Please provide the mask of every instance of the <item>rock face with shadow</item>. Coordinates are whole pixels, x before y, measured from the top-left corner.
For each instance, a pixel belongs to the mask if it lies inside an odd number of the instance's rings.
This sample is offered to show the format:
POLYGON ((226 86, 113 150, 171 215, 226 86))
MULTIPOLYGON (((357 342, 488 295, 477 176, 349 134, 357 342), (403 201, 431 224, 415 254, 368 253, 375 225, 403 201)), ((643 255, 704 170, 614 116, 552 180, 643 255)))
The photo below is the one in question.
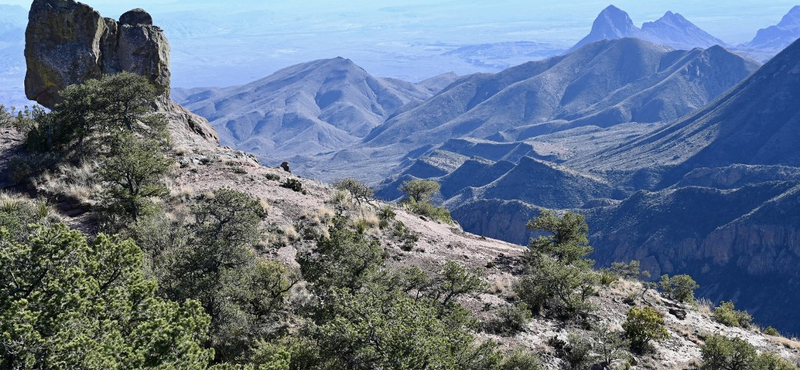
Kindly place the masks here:
POLYGON ((159 97, 153 103, 168 119, 173 138, 179 143, 218 143, 218 135, 206 119, 192 113, 170 100, 170 46, 162 30, 153 24, 152 17, 142 9, 133 9, 123 14, 119 21, 103 17, 90 6, 71 0, 34 0, 31 6, 26 34, 25 54, 27 67, 25 90, 27 97, 48 108, 54 108, 61 100, 59 92, 71 84, 80 84, 88 80, 122 72, 129 72, 146 77, 156 89, 159 97))
POLYGON ((134 9, 122 15, 119 21, 103 17, 90 6, 71 0, 34 0, 31 7, 26 35, 25 55, 28 69, 25 80, 25 90, 27 97, 46 107, 53 108, 60 100, 58 92, 67 86, 105 75, 126 71, 145 76, 154 84, 163 102, 169 102, 170 72, 169 66, 170 50, 169 44, 162 30, 153 24, 152 17, 142 9, 134 9))

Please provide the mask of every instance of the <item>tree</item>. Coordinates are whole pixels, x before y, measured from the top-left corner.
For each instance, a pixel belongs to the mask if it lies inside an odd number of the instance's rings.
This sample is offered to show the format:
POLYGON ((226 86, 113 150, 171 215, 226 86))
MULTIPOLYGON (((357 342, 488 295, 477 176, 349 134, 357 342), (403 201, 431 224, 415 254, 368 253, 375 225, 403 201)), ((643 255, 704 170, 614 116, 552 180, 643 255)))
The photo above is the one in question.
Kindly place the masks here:
POLYGON ((204 369, 214 351, 202 348, 202 343, 207 337, 209 318, 196 301, 188 300, 182 305, 156 297, 157 284, 144 279, 142 272, 143 253, 134 243, 100 234, 92 244, 78 231, 70 230, 61 223, 49 227, 39 227, 24 242, 14 242, 6 228, 0 228, 0 368, 35 368, 46 369, 69 368, 135 368, 204 369))
POLYGON ((402 183, 398 190, 405 194, 408 200, 414 202, 430 202, 430 199, 433 194, 440 190, 441 187, 439 183, 431 180, 413 179, 402 183))
POLYGON ((584 259, 594 251, 588 241, 588 226, 583 215, 567 212, 561 218, 551 211, 542 209, 540 215, 527 224, 527 229, 543 231, 550 235, 543 235, 531 240, 529 247, 529 257, 534 260, 540 255, 548 255, 553 257, 565 264, 571 264, 580 263, 588 266, 592 264, 591 260, 584 259))
POLYGON ((651 307, 646 306, 641 308, 635 307, 631 308, 627 313, 626 321, 622 325, 625 333, 626 339, 630 341, 631 349, 640 353, 645 352, 650 346, 650 341, 660 341, 669 337, 669 334, 664 326, 663 315, 651 307))
POLYGON ((740 338, 729 338, 715 334, 705 338, 705 343, 701 348, 701 354, 703 361, 701 369, 716 370, 792 370, 797 368, 787 361, 772 353, 766 352, 758 354, 754 346, 749 343, 745 340, 740 338))
POLYGON ((598 327, 593 330, 592 337, 595 344, 594 348, 602 364, 608 367, 616 360, 629 356, 626 349, 630 347, 630 343, 624 339, 621 332, 612 331, 610 327, 598 327))
POLYGON ((91 154, 105 152, 116 134, 121 130, 163 142, 167 140, 166 121, 164 116, 155 112, 154 104, 156 99, 155 89, 144 77, 130 73, 125 72, 90 80, 81 85, 70 85, 60 92, 63 99, 49 114, 37 115, 37 125, 30 132, 28 138, 29 148, 41 151, 57 151, 63 153, 66 160, 76 155, 79 159, 91 154))
POLYGON ((354 178, 344 178, 344 179, 337 181, 333 184, 336 189, 349 192, 359 205, 362 201, 368 203, 369 203, 370 199, 374 196, 374 192, 369 186, 358 180, 354 178))
POLYGON ((611 272, 619 276, 624 279, 632 279, 637 280, 641 277, 648 278, 650 277, 650 272, 646 270, 642 271, 640 261, 636 260, 633 260, 628 263, 620 262, 613 262, 610 268, 611 272))
POLYGON ((676 275, 671 278, 666 274, 661 276, 659 286, 662 291, 668 298, 676 300, 680 302, 692 302, 694 299, 694 291, 700 287, 689 275, 676 275))
POLYGON ((553 316, 566 319, 579 318, 585 318, 593 307, 586 300, 596 292, 595 288, 599 279, 597 274, 589 268, 573 265, 563 265, 553 257, 543 256, 535 267, 531 268, 529 272, 514 283, 513 288, 521 300, 527 304, 534 312, 540 312, 544 309, 553 316))
POLYGON ((156 263, 157 275, 161 277, 163 286, 162 293, 171 298, 178 300, 190 298, 197 299, 211 319, 211 345, 215 348, 215 362, 227 361, 245 354, 253 345, 257 336, 270 334, 275 328, 271 328, 274 315, 281 309, 287 292, 297 282, 297 278, 281 264, 263 260, 254 255, 253 250, 261 240, 262 234, 260 223, 266 215, 266 211, 258 200, 246 194, 227 188, 221 188, 191 208, 194 221, 184 226, 188 229, 188 241, 176 243, 174 249, 164 251, 156 263))
POLYGON ((101 179, 110 185, 105 189, 106 194, 105 198, 106 208, 111 215, 125 215, 135 222, 146 210, 151 203, 150 198, 163 196, 167 194, 167 190, 162 181, 170 168, 170 162, 162 152, 159 144, 152 139, 140 138, 130 133, 118 135, 114 141, 112 154, 102 160, 99 172, 101 179))
POLYGON ((752 316, 745 311, 736 310, 733 301, 722 301, 718 307, 714 308, 713 316, 716 321, 728 326, 748 328, 752 322, 752 316))
POLYGON ((383 263, 387 255, 377 240, 371 239, 349 227, 346 218, 339 216, 334 219, 333 225, 329 227, 329 235, 318 242, 314 250, 298 254, 297 258, 303 277, 312 284, 312 290, 319 295, 326 295, 334 286, 354 292, 361 288, 383 263))

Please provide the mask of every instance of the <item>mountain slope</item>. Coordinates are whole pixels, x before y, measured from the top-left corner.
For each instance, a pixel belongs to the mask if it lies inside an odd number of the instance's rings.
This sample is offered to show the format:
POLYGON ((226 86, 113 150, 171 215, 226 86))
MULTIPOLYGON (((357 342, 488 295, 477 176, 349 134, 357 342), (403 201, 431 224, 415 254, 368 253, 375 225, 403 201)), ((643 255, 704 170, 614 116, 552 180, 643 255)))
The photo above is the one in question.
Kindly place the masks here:
POLYGON ((284 157, 301 154, 312 154, 341 149, 362 137, 405 104, 425 99, 431 95, 430 90, 452 78, 445 76, 422 87, 398 80, 375 78, 349 60, 341 58, 335 58, 302 64, 286 68, 266 78, 246 85, 219 89, 195 89, 177 94, 188 108, 206 117, 220 133, 221 142, 258 155, 280 161, 284 157))
POLYGON ((796 145, 800 140, 800 107, 796 104, 800 96, 800 42, 795 42, 751 76, 706 107, 664 128, 644 137, 626 143, 595 156, 574 161, 575 165, 583 167, 626 169, 650 168, 654 166, 669 166, 674 168, 673 181, 694 168, 705 167, 717 167, 735 163, 748 164, 800 166, 800 148, 796 145))

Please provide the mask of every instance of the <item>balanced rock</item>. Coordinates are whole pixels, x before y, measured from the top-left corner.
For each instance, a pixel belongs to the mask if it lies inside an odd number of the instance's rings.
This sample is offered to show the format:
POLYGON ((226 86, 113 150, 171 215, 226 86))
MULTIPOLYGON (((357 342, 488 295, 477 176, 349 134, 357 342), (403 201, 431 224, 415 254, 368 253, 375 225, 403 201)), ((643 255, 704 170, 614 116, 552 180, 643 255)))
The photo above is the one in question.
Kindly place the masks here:
POLYGON ((138 25, 153 25, 153 21, 151 15, 144 10, 140 8, 136 8, 127 12, 120 16, 119 23, 123 25, 137 26, 138 25))
POLYGON ((80 83, 103 75, 127 71, 147 77, 155 86, 163 103, 168 105, 170 82, 169 57, 169 44, 161 29, 152 24, 152 17, 142 9, 135 9, 125 13, 118 22, 110 18, 104 18, 91 7, 73 0, 34 0, 31 7, 26 35, 25 55, 27 62, 27 72, 25 80, 25 89, 27 97, 50 109, 60 102, 59 92, 68 85, 80 83))

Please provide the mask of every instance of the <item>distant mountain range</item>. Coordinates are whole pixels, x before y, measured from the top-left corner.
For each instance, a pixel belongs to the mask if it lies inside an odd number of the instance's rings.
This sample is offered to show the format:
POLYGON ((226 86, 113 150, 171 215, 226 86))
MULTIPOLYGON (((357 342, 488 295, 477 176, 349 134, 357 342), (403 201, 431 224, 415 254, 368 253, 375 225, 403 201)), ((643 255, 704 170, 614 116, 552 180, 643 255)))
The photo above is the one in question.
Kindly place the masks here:
MULTIPOLYGON (((737 305, 779 324, 790 333, 800 331, 796 314, 785 310, 800 304, 800 294, 794 294, 800 287, 796 266, 800 261, 800 217, 797 208, 800 203, 800 149, 795 145, 800 139, 800 106, 794 103, 800 99, 800 42, 795 42, 752 75, 701 109, 661 128, 597 151, 549 166, 555 173, 543 177, 534 171, 522 181, 517 180, 516 196, 491 193, 515 168, 504 164, 507 172, 472 186, 468 184, 448 200, 454 217, 468 230, 524 244, 531 234, 519 227, 519 220, 535 217, 538 207, 553 207, 545 192, 538 190, 539 199, 525 195, 531 189, 544 189, 549 185, 558 190, 559 208, 571 208, 587 215, 595 257, 601 264, 630 259, 641 260, 644 267, 656 274, 691 273, 703 287, 702 294, 712 299, 728 296, 740 297, 737 305), (568 178, 570 171, 597 180, 589 183, 568 178), (597 192, 598 184, 610 184, 614 189, 597 192)), ((479 177, 502 163, 484 160, 480 166, 464 163, 479 177)), ((436 178, 446 184, 451 174, 436 178)))
POLYGON ((23 82, 25 71, 24 45, 27 16, 27 10, 19 6, 7 5, 0 5, 0 104, 7 106, 21 106, 30 104, 24 95, 23 82))
POLYGON ((767 28, 759 30, 753 40, 740 46, 741 47, 747 49, 765 50, 777 53, 792 43, 800 37, 800 6, 794 6, 782 19, 778 24, 767 28))
POLYGON ((296 155, 312 155, 344 149, 358 141, 403 106, 425 100, 455 79, 455 75, 445 75, 417 84, 391 79, 373 77, 348 59, 337 58, 307 63, 286 68, 264 79, 242 86, 223 88, 176 90, 176 100, 191 110, 208 118, 219 134, 222 142, 264 157, 279 158, 296 155))
POLYGON ((571 50, 576 50, 588 44, 596 41, 631 37, 640 39, 682 50, 690 50, 696 47, 707 48, 715 45, 726 46, 724 42, 702 30, 679 14, 668 11, 664 16, 653 22, 645 22, 641 28, 636 27, 627 13, 612 5, 602 11, 593 23, 590 33, 575 45, 571 50))
POLYGON ((713 103, 653 133, 587 158, 575 159, 573 163, 582 167, 604 168, 617 170, 652 169, 657 166, 669 169, 670 175, 664 181, 671 182, 696 168, 705 167, 719 167, 734 163, 757 165, 784 165, 800 167, 800 146, 796 145, 800 140, 800 113, 797 102, 800 98, 800 43, 796 42, 762 67, 753 75, 724 94, 713 103))

